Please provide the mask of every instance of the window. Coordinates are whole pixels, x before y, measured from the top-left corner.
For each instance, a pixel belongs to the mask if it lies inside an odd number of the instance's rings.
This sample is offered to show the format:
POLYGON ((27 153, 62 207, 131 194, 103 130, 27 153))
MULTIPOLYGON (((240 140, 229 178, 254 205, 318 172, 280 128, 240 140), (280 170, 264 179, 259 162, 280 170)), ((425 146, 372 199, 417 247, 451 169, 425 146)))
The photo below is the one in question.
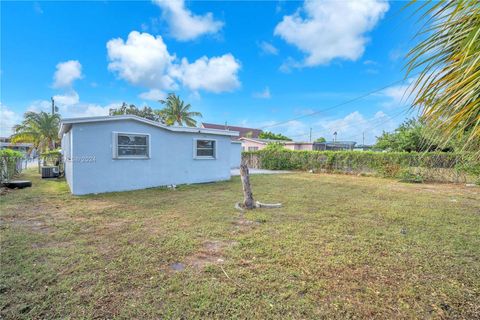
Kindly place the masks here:
POLYGON ((248 151, 258 151, 259 148, 255 146, 250 146, 249 148, 248 146, 248 151))
POLYGON ((199 158, 214 159, 216 156, 216 141, 214 140, 203 140, 197 139, 199 140, 195 140, 195 158, 199 158))
POLYGON ((114 150, 114 158, 123 159, 145 159, 149 158, 149 134, 119 133, 114 133, 114 142, 115 147, 114 150))

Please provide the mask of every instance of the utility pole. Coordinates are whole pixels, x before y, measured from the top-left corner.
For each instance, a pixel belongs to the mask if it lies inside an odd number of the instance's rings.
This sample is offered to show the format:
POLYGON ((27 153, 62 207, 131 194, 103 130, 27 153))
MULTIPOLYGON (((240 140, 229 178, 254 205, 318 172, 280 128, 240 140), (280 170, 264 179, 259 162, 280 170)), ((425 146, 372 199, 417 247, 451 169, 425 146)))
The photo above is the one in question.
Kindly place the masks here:
POLYGON ((309 142, 312 142, 312 128, 310 127, 309 142))
POLYGON ((51 97, 52 107, 52 112, 51 110, 53 116, 55 113, 55 106, 54 99, 55 98, 51 97))
POLYGON ((365 146, 365 132, 363 132, 362 135, 362 145, 365 146))

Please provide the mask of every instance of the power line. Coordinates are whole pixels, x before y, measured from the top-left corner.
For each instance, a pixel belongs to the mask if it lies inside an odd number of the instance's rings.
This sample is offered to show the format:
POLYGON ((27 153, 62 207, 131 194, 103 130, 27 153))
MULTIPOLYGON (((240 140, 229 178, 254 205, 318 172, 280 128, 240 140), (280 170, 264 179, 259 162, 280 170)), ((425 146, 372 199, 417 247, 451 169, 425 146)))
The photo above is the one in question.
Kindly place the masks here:
MULTIPOLYGON (((383 118, 379 118, 370 120, 364 120, 360 123, 362 124, 366 124, 370 123, 371 125, 374 124, 373 126, 369 126, 367 130, 371 130, 381 126, 386 122, 396 118, 407 112, 407 110, 401 110, 401 111, 390 116, 387 115, 388 119, 383 118)), ((351 124, 344 124, 335 128, 337 132, 341 129, 348 127, 351 124)), ((301 134, 293 135, 289 135, 290 138, 292 138, 309 135, 309 133, 303 133, 301 134)), ((315 131, 317 132, 312 132, 312 135, 315 134, 323 133, 325 131, 315 131)), ((346 138, 354 138, 354 136, 350 136, 346 138)))
MULTIPOLYGON (((267 125, 259 128, 263 130, 263 129, 275 127, 280 125, 285 124, 291 121, 297 120, 308 117, 331 110, 362 99, 369 96, 384 90, 388 88, 397 84, 402 83, 408 79, 402 79, 393 82, 387 85, 368 92, 349 100, 345 101, 324 109, 318 110, 308 114, 299 116, 291 119, 282 121, 271 125, 267 125)), ((411 77, 415 77, 420 73, 417 73, 410 76, 411 77)))

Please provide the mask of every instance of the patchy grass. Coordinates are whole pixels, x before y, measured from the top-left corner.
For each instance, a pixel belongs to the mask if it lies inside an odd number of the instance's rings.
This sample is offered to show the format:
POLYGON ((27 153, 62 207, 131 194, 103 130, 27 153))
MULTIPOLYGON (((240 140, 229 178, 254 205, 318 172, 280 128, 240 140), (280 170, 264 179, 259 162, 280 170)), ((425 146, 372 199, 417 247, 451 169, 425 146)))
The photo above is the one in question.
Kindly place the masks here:
POLYGON ((232 206, 242 198, 239 178, 213 184, 182 186, 175 190, 157 189, 76 197, 71 196, 64 181, 42 181, 30 170, 24 177, 33 180, 34 187, 7 193, 0 197, 1 219, 0 317, 5 319, 32 318, 308 318, 480 318, 480 189, 456 185, 406 184, 384 179, 338 175, 297 174, 252 176, 254 196, 264 202, 282 202, 285 207, 278 209, 258 209, 241 216, 232 206))

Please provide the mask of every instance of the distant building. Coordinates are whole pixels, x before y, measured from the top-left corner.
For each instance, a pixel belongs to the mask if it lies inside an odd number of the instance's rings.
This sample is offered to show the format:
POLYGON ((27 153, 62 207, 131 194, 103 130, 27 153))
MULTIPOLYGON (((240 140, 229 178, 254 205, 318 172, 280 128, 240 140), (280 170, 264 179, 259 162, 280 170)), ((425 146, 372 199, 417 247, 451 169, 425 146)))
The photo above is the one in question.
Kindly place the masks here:
POLYGON ((242 151, 256 151, 264 149, 269 143, 281 143, 286 149, 295 150, 313 150, 313 143, 309 142, 300 142, 280 140, 264 139, 254 138, 242 137, 238 139, 242 142, 242 151))
POLYGON ((7 137, 0 137, 0 149, 10 149, 24 153, 26 153, 33 148, 33 143, 13 143, 11 142, 11 138, 7 137))
POLYGON ((354 149, 352 150, 357 151, 369 151, 373 149, 373 147, 374 146, 370 145, 358 144, 360 145, 355 145, 354 149))
POLYGON ((243 127, 217 124, 207 123, 202 123, 200 128, 211 129, 224 130, 235 131, 239 133, 239 137, 232 137, 233 139, 238 140, 242 137, 254 138, 258 138, 259 136, 263 131, 259 129, 243 127))
POLYGON ((356 143, 357 142, 351 141, 329 141, 325 142, 315 142, 313 146, 313 150, 324 151, 337 151, 354 150, 356 143))

